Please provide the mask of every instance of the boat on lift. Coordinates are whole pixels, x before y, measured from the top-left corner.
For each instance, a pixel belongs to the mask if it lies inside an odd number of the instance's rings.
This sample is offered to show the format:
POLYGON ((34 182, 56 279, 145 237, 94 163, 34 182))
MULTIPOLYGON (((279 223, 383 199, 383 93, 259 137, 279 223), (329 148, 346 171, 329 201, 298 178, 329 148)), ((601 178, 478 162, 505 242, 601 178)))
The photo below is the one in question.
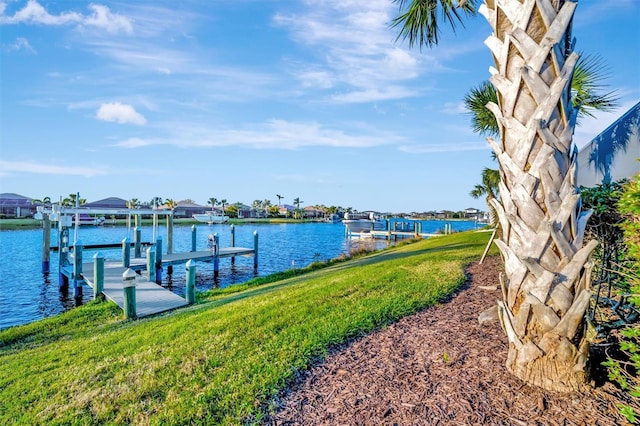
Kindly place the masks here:
POLYGON ((219 212, 215 211, 210 211, 200 214, 193 214, 192 217, 199 222, 203 223, 214 224, 223 224, 229 222, 229 217, 219 212))

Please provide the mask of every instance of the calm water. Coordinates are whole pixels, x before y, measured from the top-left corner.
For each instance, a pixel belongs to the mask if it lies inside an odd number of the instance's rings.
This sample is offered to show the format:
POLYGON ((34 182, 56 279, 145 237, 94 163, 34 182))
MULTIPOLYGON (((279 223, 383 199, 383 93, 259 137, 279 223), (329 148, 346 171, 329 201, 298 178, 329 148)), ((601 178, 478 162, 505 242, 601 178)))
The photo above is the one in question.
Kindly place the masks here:
MULTIPOLYGON (((248 224, 235 226, 235 245, 241 247, 253 248, 253 232, 257 230, 259 237, 258 269, 254 270, 253 257, 238 257, 232 264, 231 259, 220 259, 219 275, 214 279, 212 264, 197 261, 196 286, 198 291, 240 283, 255 277, 306 266, 314 261, 328 260, 347 252, 355 245, 368 243, 357 239, 346 239, 343 224, 315 223, 289 224, 248 224)), ((0 230, 0 329, 30 322, 57 314, 91 300, 93 290, 85 285, 83 299, 75 300, 72 289, 67 294, 58 290, 58 253, 51 253, 51 271, 48 275, 41 272, 42 229, 26 230, 0 230)), ((133 239, 132 231, 120 226, 82 227, 77 238, 85 245, 104 243, 119 243, 126 237, 133 239)), ((199 224, 197 228, 197 250, 206 250, 208 234, 219 233, 221 248, 230 246, 230 225, 213 225, 199 224)), ((185 273, 183 265, 175 265, 172 274, 168 274, 165 267, 162 285, 180 295, 184 295, 185 273)), ((174 226, 173 253, 191 251, 191 226, 174 226)), ((423 232, 431 233, 444 227, 443 221, 423 221, 423 232)), ((100 249, 106 259, 121 260, 121 249, 100 249)), ((454 231, 474 228, 474 222, 451 222, 454 231)), ((142 241, 151 241, 153 237, 152 226, 142 227, 142 241)), ((160 226, 158 233, 163 238, 164 250, 166 254, 166 229, 160 226)), ((57 246, 58 232, 54 229, 51 233, 51 246, 57 246)), ((82 257, 88 262, 97 251, 85 250, 82 257)), ((387 244, 384 240, 376 240, 376 247, 381 248, 387 244)), ((73 228, 70 233, 70 241, 74 240, 73 228)))

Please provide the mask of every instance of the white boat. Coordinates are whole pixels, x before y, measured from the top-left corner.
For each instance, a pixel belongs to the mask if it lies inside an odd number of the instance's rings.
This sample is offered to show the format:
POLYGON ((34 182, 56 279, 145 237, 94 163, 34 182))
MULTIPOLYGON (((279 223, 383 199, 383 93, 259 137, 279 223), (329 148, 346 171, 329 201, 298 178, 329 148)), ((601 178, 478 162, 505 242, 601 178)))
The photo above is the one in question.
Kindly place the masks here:
POLYGON ((211 224, 220 224, 229 222, 229 217, 218 212, 211 211, 206 213, 198 214, 193 214, 192 217, 199 222, 211 224))
MULTIPOLYGON (((79 213, 79 225, 85 225, 100 226, 104 224, 105 220, 104 216, 97 217, 93 217, 88 214, 84 213, 79 213)), ((76 215, 72 215, 72 224, 75 225, 76 221, 76 215)))
POLYGON ((371 213, 367 216, 366 214, 360 214, 346 213, 342 222, 343 222, 348 229, 348 233, 355 233, 359 234, 364 233, 369 233, 373 230, 386 230, 386 220, 378 217, 373 213, 371 213))

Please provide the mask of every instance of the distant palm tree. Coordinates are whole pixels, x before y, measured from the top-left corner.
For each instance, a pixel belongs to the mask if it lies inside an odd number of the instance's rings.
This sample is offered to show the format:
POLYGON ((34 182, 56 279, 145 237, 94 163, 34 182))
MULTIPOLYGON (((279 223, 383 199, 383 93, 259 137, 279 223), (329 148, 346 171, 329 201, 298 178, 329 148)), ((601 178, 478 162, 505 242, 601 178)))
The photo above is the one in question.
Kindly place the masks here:
POLYGON ((220 204, 222 209, 223 215, 225 211, 225 207, 227 204, 227 199, 222 199, 221 201, 220 199, 219 206, 220 204))
POLYGON ((168 207, 171 211, 173 211, 177 205, 177 202, 170 198, 168 198, 167 200, 166 198, 164 205, 168 207))
POLYGON ((44 206, 50 206, 51 204, 51 198, 47 196, 46 196, 41 199, 32 199, 32 204, 41 204, 44 206))
POLYGON ((278 205, 280 205, 281 199, 285 198, 284 197, 280 195, 277 194, 276 196, 278 199, 278 205))
POLYGON ((218 200, 216 198, 212 197, 207 201, 207 204, 211 205, 212 211, 213 211, 215 206, 218 205, 218 200))
POLYGON ((498 192, 500 180, 500 175, 498 170, 496 169, 485 168, 482 173, 482 184, 477 184, 470 193, 473 198, 480 198, 484 195, 489 209, 489 222, 492 227, 496 227, 498 225, 497 214, 493 205, 492 200, 499 197, 498 192))
POLYGON ((301 201, 299 197, 298 197, 294 199, 293 202, 296 207, 295 212, 295 217, 297 218, 301 218, 301 213, 300 204, 304 203, 304 201, 301 201))
POLYGON ((127 203, 129 209, 135 209, 139 208, 140 202, 137 198, 131 198, 127 203))
POLYGON ((67 207, 74 207, 77 205, 75 204, 81 205, 86 203, 86 199, 82 198, 78 199, 76 194, 69 194, 69 196, 63 199, 62 202, 62 206, 67 207))
POLYGON ((163 201, 161 197, 155 196, 157 197, 153 197, 149 204, 153 207, 157 207, 158 206, 163 205, 163 201))

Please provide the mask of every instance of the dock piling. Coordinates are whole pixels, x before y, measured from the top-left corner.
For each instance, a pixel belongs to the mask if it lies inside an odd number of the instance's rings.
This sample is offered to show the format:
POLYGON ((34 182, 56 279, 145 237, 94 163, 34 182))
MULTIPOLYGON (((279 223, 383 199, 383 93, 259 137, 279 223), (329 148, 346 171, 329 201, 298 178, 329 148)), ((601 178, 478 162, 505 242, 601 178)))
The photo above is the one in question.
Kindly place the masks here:
POLYGON ((147 271, 148 275, 148 279, 151 283, 156 281, 156 268, 155 251, 155 247, 149 247, 146 251, 147 271))
POLYGON ((258 234, 257 230, 255 230, 253 236, 254 234, 254 268, 257 269, 258 267, 258 234))
POLYGON ((197 230, 196 225, 192 225, 191 230, 191 251, 194 252, 196 251, 196 235, 197 233, 196 228, 197 230))
POLYGON ((125 319, 136 319, 136 272, 129 268, 128 267, 123 274, 124 309, 125 319))
POLYGON ((235 226, 236 225, 232 224, 230 226, 230 245, 231 247, 235 247, 235 226))
MULTIPOLYGON (((134 257, 136 258, 140 258, 141 256, 141 231, 140 227, 136 226, 134 229, 134 257)), ((137 215, 136 218, 138 217, 137 215)))
POLYGON ((173 217, 172 215, 168 215, 166 219, 167 229, 167 249, 166 253, 168 254, 172 254, 173 252, 173 217))
POLYGON ((196 268, 196 264, 191 258, 186 264, 186 300, 189 305, 195 303, 195 288, 196 268))
POLYGON ((93 256, 94 262, 94 274, 93 279, 94 283, 93 294, 94 299, 103 298, 104 282, 104 263, 105 259, 103 253, 98 252, 93 256))
POLYGON ((42 258, 42 273, 50 273, 50 245, 51 225, 48 213, 43 213, 43 235, 42 258))
POLYGON ((156 283, 160 284, 162 281, 162 238, 159 234, 156 238, 155 260, 156 270, 156 283))
POLYGON ((129 268, 130 264, 130 252, 131 254, 130 245, 130 241, 128 237, 125 237, 122 241, 122 266, 126 268, 129 268))
POLYGON ((74 297, 78 298, 82 296, 82 257, 83 247, 82 243, 78 239, 74 244, 73 280, 74 292, 74 297))
POLYGON ((213 244, 212 253, 214 257, 213 261, 214 265, 214 277, 217 277, 219 273, 219 237, 218 233, 214 233, 213 238, 213 244))

